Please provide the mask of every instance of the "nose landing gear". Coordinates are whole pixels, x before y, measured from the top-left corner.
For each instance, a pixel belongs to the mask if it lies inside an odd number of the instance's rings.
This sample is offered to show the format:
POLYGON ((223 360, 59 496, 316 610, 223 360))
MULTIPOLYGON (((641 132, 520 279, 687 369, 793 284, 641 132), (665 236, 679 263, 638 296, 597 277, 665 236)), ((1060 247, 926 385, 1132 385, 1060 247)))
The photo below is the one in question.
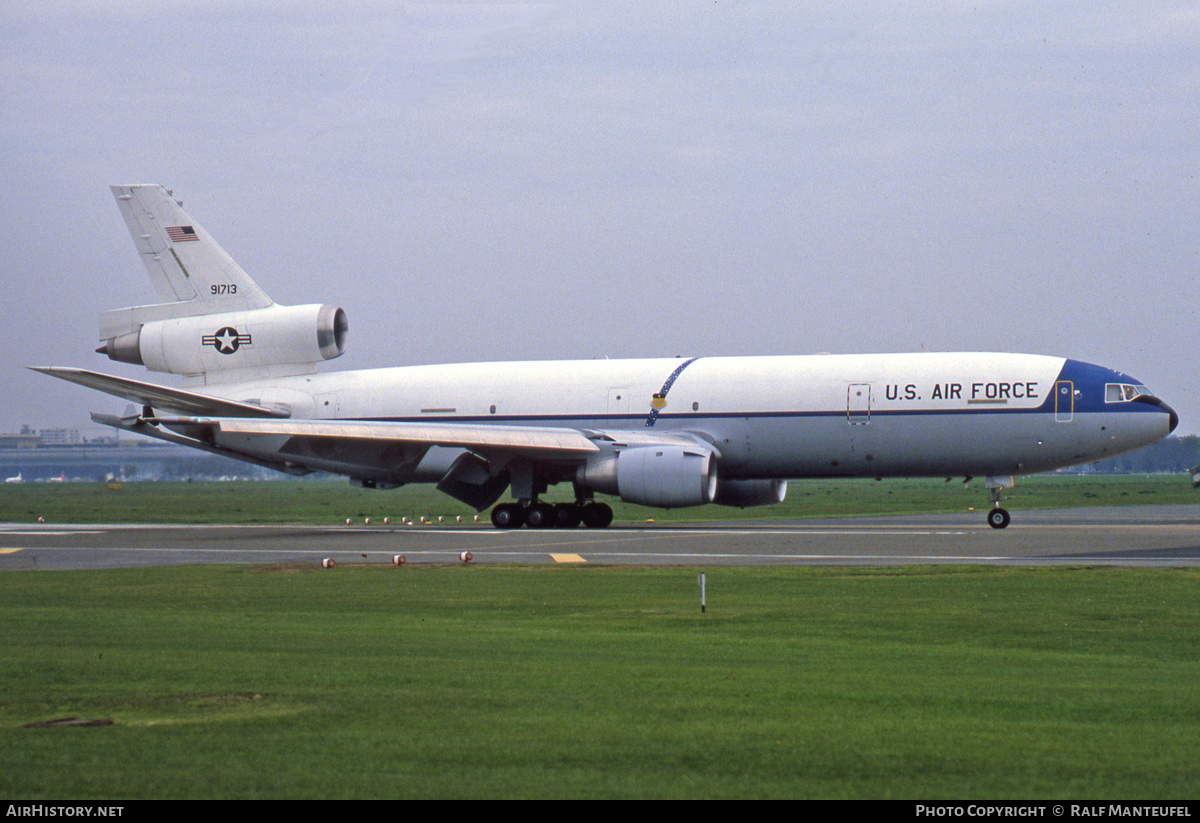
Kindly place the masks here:
POLYGON ((1014 477, 998 477, 988 476, 985 483, 992 497, 993 507, 987 516, 988 525, 994 529, 1004 529, 1009 525, 1011 518, 1009 512, 1000 505, 1002 499, 1001 494, 1002 489, 1015 486, 1014 477))
POLYGON ((987 518, 988 525, 995 529, 1002 529, 1007 527, 1011 519, 1009 512, 1003 508, 997 505, 988 513, 987 518))

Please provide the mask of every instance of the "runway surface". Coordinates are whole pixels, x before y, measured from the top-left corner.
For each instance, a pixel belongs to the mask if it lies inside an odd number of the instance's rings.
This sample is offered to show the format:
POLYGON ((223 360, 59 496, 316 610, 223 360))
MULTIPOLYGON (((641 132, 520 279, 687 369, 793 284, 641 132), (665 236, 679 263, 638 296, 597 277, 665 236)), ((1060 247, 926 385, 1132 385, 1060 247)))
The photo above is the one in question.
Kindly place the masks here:
POLYGON ((0 570, 87 569, 220 563, 253 564, 297 563, 319 565, 327 557, 337 565, 392 564, 395 555, 402 555, 407 564, 455 564, 469 551, 472 563, 650 565, 677 566, 962 564, 1200 566, 1200 505, 1028 511, 1014 513, 1013 524, 1003 531, 987 528, 980 513, 967 514, 691 525, 620 525, 605 529, 496 531, 489 526, 458 527, 445 525, 225 526, 0 524, 0 570))

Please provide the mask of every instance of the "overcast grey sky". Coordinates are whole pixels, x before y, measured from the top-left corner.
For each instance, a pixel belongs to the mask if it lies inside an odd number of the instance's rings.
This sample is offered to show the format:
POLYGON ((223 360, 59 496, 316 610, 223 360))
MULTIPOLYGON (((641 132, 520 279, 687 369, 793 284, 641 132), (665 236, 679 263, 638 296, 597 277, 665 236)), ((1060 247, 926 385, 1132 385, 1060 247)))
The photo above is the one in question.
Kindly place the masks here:
POLYGON ((15 0, 0 7, 0 257, 11 334, 0 355, 5 391, 0 428, 88 425, 89 410, 120 410, 122 403, 22 369, 28 365, 74 365, 170 383, 175 380, 96 356, 98 312, 155 299, 107 186, 155 181, 166 185, 278 303, 338 302, 351 317, 350 351, 326 369, 480 360, 938 350, 997 350, 1066 355, 1128 371, 1164 396, 1182 415, 1181 433, 1200 433, 1200 376, 1196 367, 1200 136, 1200 6, 1182 2, 763 2, 396 3, 15 0))

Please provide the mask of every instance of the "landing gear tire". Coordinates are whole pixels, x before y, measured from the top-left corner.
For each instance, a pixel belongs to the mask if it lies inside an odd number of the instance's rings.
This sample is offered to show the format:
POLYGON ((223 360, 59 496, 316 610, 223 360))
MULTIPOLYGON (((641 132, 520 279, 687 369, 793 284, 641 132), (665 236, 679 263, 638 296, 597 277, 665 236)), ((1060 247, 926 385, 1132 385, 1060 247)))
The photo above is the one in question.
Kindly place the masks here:
POLYGON ((593 502, 585 505, 582 511, 582 523, 589 528, 604 528, 610 525, 614 516, 611 507, 606 504, 593 502))
POLYGON ((582 522, 583 516, 583 507, 575 504, 568 504, 564 503, 555 505, 555 511, 554 526, 558 528, 575 528, 582 522))
POLYGON ((525 510, 517 504, 502 504, 497 506, 492 510, 491 519, 494 526, 499 529, 513 529, 520 528, 525 522, 526 517, 525 510))
POLYGON ((994 529, 1004 529, 1009 525, 1011 518, 1009 512, 1002 508, 996 507, 989 512, 987 516, 988 525, 994 529))
POLYGON ((528 527, 533 528, 549 528, 554 526, 556 522, 556 512, 555 507, 549 504, 538 503, 530 506, 525 514, 525 522, 528 527))

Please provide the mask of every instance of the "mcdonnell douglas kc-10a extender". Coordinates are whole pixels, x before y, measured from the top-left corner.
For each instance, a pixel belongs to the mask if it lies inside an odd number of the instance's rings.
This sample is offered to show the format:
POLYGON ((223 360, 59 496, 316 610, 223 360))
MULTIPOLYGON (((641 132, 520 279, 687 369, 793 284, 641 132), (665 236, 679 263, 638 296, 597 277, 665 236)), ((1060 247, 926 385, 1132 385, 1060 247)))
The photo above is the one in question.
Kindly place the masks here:
POLYGON ((490 519, 498 528, 608 526, 613 509, 593 497, 598 491, 638 504, 668 508, 710 504, 753 506, 782 502, 788 479, 809 477, 984 476, 993 504, 986 518, 995 529, 1010 523, 999 497, 1014 476, 1096 461, 1156 442, 1177 427, 1177 414, 1136 379, 1106 368, 1060 357, 999 353, 932 353, 473 363, 317 373, 319 363, 341 356, 347 344, 347 314, 335 305, 277 306, 161 185, 126 185, 111 189, 162 303, 102 312, 99 354, 184 378, 180 389, 73 368, 40 367, 36 370, 137 403, 142 413, 124 417, 92 414, 100 423, 298 475, 319 471, 347 475, 358 486, 380 489, 425 482, 483 512, 510 490, 514 501, 494 506, 490 519), (572 489, 566 502, 546 502, 547 489, 562 484, 572 489))

